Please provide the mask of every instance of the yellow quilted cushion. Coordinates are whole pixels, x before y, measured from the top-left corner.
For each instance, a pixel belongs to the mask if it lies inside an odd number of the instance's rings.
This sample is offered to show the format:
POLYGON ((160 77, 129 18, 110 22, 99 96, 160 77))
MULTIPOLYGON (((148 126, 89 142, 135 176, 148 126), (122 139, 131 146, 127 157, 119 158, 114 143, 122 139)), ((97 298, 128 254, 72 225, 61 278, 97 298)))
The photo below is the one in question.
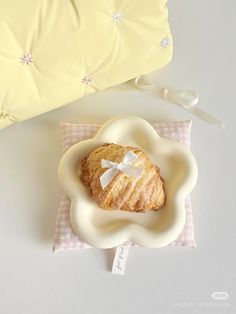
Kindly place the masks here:
POLYGON ((0 129, 12 123, 27 119, 42 113, 66 104, 95 91, 102 90, 141 75, 155 70, 163 66, 170 61, 172 54, 172 40, 168 22, 168 12, 166 6, 166 0, 36 0, 0 0, 0 129))

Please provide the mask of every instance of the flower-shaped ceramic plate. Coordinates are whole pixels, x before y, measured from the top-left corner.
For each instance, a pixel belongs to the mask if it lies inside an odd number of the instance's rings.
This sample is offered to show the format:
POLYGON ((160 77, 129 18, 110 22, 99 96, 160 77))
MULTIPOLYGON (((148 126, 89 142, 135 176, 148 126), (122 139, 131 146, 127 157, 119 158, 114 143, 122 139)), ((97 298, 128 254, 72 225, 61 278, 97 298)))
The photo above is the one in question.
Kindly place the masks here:
POLYGON ((189 150, 177 142, 165 139, 159 136, 153 127, 146 121, 141 118, 133 116, 122 116, 111 119, 102 126, 94 138, 77 143, 67 150, 60 161, 59 168, 59 179, 63 189, 71 200, 70 216, 73 229, 80 238, 94 247, 101 248, 110 248, 122 244, 127 241, 131 241, 140 246, 154 248, 166 246, 175 240, 184 227, 186 216, 184 201, 186 197, 192 190, 197 180, 197 167, 196 162, 189 150), (79 177, 80 169, 80 161, 93 150, 104 143, 114 143, 124 145, 129 145, 138 147, 146 151, 154 163, 160 167, 161 174, 165 181, 166 199, 164 207, 158 211, 138 213, 128 212, 120 210, 107 211, 98 207, 90 195, 88 191, 80 181, 79 177))

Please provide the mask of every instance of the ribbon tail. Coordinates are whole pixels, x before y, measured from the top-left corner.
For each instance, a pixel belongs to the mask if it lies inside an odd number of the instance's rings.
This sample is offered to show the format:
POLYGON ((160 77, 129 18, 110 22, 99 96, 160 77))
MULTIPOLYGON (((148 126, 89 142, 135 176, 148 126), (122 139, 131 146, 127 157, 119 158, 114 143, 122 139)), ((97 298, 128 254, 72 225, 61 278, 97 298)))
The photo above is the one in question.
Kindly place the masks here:
POLYGON ((111 168, 109 169, 105 172, 103 174, 100 178, 100 182, 103 190, 104 189, 105 189, 113 179, 117 173, 118 171, 118 170, 114 168, 111 168))
POLYGON ((199 99, 197 93, 194 91, 189 90, 177 91, 170 90, 164 89, 163 92, 164 90, 163 98, 167 100, 180 106, 180 107, 193 114, 207 123, 217 127, 220 128, 224 126, 224 123, 210 114, 200 109, 196 106, 198 103, 199 99))
POLYGON ((209 124, 210 124, 219 128, 221 128, 225 126, 224 122, 217 118, 211 115, 197 107, 190 107, 186 108, 185 106, 182 107, 198 117, 203 120, 209 124))
POLYGON ((138 159, 137 158, 136 154, 132 151, 128 151, 123 158, 122 162, 126 164, 131 164, 134 160, 138 159))

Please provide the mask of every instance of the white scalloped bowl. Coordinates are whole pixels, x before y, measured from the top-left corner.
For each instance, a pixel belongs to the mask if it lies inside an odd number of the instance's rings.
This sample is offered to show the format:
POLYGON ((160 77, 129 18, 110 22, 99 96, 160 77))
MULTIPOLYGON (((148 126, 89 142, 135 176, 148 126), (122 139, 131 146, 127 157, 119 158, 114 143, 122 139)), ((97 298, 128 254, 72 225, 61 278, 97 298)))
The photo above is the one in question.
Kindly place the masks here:
POLYGON ((73 230, 81 239, 94 247, 101 248, 111 248, 121 244, 127 241, 131 241, 140 246, 152 248, 157 248, 165 246, 174 241, 181 232, 184 226, 186 218, 186 214, 184 202, 186 197, 192 190, 197 180, 197 167, 196 162, 191 152, 182 145, 174 141, 160 137, 152 126, 142 118, 133 116, 120 116, 110 120, 103 125, 93 139, 85 140, 75 144, 65 152, 60 162, 58 172, 59 176, 59 180, 63 189, 71 200, 70 217, 73 230), (119 210, 107 211, 99 208, 79 179, 80 167, 80 161, 93 150, 104 143, 114 143, 124 145, 129 145, 138 147, 146 151, 154 163, 160 167, 161 174, 165 181, 166 199, 164 207, 157 212, 135 213, 119 210))

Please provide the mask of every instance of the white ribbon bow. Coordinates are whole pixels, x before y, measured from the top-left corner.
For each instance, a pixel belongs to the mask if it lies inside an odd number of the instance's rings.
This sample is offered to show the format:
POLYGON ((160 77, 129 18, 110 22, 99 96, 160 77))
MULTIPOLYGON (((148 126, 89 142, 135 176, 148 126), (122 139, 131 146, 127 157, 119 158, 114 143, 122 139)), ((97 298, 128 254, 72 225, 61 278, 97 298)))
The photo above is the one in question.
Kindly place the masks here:
POLYGON ((155 92, 157 92, 161 98, 165 99, 165 100, 178 105, 184 109, 188 111, 197 116, 206 122, 212 125, 216 126, 220 128, 224 126, 224 123, 220 120, 207 113, 200 109, 195 106, 199 103, 199 98, 196 92, 191 90, 172 90, 165 88, 159 88, 159 87, 152 84, 147 83, 141 83, 140 80, 141 77, 137 77, 134 81, 135 86, 139 88, 140 89, 155 92))
POLYGON ((139 178, 142 172, 142 169, 134 166, 132 166, 132 162, 138 158, 135 153, 131 152, 133 151, 128 151, 123 157, 121 162, 119 163, 118 163, 103 159, 101 159, 101 167, 104 168, 108 168, 108 170, 102 174, 100 178, 100 182, 103 189, 105 189, 109 184, 118 172, 120 171, 124 173, 137 179, 139 178))

